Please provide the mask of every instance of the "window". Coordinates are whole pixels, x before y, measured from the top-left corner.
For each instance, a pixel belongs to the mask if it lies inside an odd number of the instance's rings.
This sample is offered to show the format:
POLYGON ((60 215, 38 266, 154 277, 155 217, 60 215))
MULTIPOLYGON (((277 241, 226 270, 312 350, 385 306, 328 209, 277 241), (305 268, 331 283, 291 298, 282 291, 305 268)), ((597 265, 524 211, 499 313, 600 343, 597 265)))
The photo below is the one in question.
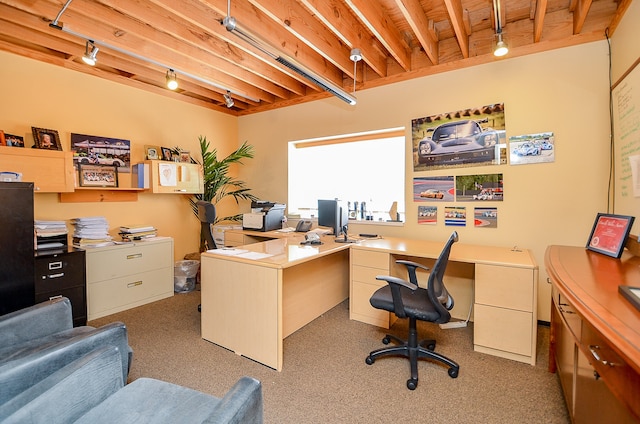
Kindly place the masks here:
MULTIPOLYGON (((293 141, 289 143, 288 164, 288 210, 290 214, 298 214, 303 218, 311 218, 317 215, 317 199, 331 199, 336 198, 348 202, 350 211, 354 209, 357 201, 359 210, 363 201, 366 205, 366 212, 375 221, 385 221, 390 219, 389 212, 393 203, 397 201, 397 207, 402 219, 404 215, 405 175, 405 128, 395 128, 389 130, 320 139, 293 141)), ((355 215, 355 211, 349 214, 352 219, 355 215)))

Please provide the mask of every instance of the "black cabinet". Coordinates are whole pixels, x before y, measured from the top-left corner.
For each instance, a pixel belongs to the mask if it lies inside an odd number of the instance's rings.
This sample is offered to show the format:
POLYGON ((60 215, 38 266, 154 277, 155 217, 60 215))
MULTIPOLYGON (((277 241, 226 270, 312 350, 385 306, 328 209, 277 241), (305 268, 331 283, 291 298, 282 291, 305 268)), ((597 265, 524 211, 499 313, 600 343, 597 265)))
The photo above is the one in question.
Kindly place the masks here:
POLYGON ((33 183, 19 182, 0 182, 0 316, 33 305, 34 299, 33 269, 34 265, 34 187, 33 183))
POLYGON ((57 296, 63 296, 69 298, 71 302, 74 326, 86 325, 87 320, 85 250, 71 248, 61 250, 47 251, 36 251, 35 266, 35 302, 38 303, 57 296))

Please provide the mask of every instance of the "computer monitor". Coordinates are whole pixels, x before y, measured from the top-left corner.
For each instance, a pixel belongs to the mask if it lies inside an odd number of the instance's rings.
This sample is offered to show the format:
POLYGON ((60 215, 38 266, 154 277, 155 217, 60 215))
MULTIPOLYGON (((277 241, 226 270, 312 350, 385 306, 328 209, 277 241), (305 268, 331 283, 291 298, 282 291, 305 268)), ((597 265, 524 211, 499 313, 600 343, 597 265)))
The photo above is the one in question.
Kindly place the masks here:
POLYGON ((322 227, 328 227, 332 229, 332 233, 337 237, 342 234, 347 234, 348 220, 348 211, 346 206, 336 199, 330 200, 322 200, 318 199, 318 225, 322 227))

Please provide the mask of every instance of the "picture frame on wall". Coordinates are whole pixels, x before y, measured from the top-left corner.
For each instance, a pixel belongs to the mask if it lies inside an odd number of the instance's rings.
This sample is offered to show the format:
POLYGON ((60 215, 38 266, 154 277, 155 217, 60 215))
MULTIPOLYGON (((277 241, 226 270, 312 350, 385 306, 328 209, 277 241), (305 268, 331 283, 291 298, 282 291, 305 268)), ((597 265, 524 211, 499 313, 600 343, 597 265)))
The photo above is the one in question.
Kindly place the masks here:
POLYGON ((79 183, 80 187, 118 187, 118 166, 102 165, 79 164, 79 183))
POLYGON ((635 217, 631 216, 602 213, 598 213, 596 218, 587 243, 587 249, 608 256, 620 259, 629 233, 634 221, 635 217))
POLYGON ((151 145, 145 145, 145 149, 146 155, 147 160, 156 160, 161 159, 160 154, 161 156, 161 151, 159 146, 151 145))
POLYGON ((7 146, 18 147, 24 147, 24 137, 16 135, 6 133, 4 134, 5 140, 5 142, 7 146))
POLYGON ((172 158, 172 152, 170 148, 166 147, 161 147, 162 156, 162 160, 170 161, 174 160, 172 158))
POLYGON ((63 150, 60 142, 60 138, 57 130, 48 129, 35 127, 32 127, 32 132, 35 142, 36 148, 42 149, 55 150, 63 150))

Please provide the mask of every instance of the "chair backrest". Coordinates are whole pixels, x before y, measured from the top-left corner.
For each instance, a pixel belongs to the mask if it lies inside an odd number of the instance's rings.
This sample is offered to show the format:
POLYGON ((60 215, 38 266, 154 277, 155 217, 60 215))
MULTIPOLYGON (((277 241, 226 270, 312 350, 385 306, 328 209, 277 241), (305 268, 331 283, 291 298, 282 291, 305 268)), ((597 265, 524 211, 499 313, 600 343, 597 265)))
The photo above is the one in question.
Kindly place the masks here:
POLYGON ((440 319, 436 322, 448 322, 450 318, 449 310, 453 308, 454 304, 454 300, 448 292, 444 284, 443 279, 444 273, 448 263, 451 248, 453 244, 459 240, 458 234, 455 230, 449 238, 430 272, 427 284, 427 291, 430 300, 440 314, 440 319))
POLYGON ((202 233, 204 236, 209 250, 217 248, 212 232, 211 225, 215 222, 216 218, 216 212, 215 205, 210 202, 200 200, 196 203, 198 210, 198 216, 201 222, 202 233))

